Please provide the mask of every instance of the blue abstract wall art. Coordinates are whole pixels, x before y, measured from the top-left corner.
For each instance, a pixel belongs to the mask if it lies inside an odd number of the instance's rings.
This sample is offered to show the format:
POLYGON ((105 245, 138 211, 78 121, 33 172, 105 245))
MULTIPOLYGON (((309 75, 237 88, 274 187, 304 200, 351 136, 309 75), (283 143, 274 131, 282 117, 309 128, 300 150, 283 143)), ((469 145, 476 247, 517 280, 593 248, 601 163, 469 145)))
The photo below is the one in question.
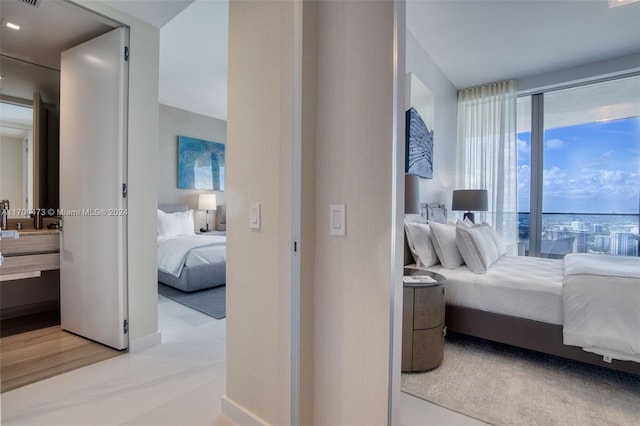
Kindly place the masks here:
POLYGON ((423 120, 417 111, 412 106, 406 113, 406 135, 405 158, 405 172, 429 179, 433 178, 433 154, 434 130, 429 131, 423 120))
POLYGON ((212 142, 184 136, 178 136, 178 188, 183 189, 196 189, 220 191, 225 191, 225 145, 220 143, 212 142))

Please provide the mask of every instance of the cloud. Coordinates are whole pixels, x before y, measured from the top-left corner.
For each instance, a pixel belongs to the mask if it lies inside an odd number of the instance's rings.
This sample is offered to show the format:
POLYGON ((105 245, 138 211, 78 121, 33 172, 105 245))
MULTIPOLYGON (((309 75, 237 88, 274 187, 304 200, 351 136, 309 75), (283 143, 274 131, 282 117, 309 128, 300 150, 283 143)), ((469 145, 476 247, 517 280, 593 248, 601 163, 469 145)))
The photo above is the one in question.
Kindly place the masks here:
POLYGON ((559 149, 563 148, 567 146, 566 142, 560 139, 550 139, 545 141, 545 148, 552 150, 555 149, 559 149))
POLYGON ((530 154, 530 147, 529 143, 521 139, 519 139, 517 140, 517 144, 518 152, 521 154, 530 154))
POLYGON ((547 201, 554 201, 548 207, 553 210, 571 210, 577 208, 571 206, 584 205, 584 201, 596 203, 606 210, 608 205, 614 205, 621 207, 625 210, 637 211, 638 196, 639 192, 638 182, 640 178, 640 173, 633 172, 617 169, 593 168, 585 168, 571 172, 557 167, 544 170, 543 181, 543 191, 546 205, 547 201))
POLYGON ((568 173, 556 166, 555 166, 550 169, 545 169, 543 174, 544 184, 566 184, 568 180, 568 173))
POLYGON ((517 184, 518 188, 518 192, 528 194, 530 190, 530 167, 527 165, 522 165, 518 167, 517 184))

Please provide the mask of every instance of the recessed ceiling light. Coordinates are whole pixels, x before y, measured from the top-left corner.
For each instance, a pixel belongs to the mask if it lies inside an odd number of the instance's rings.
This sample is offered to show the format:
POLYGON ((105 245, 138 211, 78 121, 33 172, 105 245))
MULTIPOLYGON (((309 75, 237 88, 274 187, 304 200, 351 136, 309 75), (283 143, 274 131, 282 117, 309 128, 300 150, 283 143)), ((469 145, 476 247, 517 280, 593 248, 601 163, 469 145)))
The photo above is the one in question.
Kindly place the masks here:
POLYGON ((634 3, 640 0, 609 0, 609 8, 612 8, 628 4, 634 3))
POLYGON ((7 22, 6 26, 9 28, 16 30, 20 30, 21 27, 19 25, 9 22, 7 22))

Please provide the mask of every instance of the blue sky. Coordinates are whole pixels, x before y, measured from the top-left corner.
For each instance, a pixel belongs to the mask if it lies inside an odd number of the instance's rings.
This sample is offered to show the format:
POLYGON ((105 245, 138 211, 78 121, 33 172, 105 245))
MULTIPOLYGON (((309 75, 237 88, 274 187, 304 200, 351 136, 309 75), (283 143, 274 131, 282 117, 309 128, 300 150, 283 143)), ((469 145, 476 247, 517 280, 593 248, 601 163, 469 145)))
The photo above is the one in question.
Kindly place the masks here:
MULTIPOLYGON (((543 212, 580 213, 638 213, 640 192, 640 117, 630 118, 551 129, 545 131, 543 205, 543 212)), ((529 211, 530 139, 530 132, 518 133, 518 195, 519 211, 529 211)))

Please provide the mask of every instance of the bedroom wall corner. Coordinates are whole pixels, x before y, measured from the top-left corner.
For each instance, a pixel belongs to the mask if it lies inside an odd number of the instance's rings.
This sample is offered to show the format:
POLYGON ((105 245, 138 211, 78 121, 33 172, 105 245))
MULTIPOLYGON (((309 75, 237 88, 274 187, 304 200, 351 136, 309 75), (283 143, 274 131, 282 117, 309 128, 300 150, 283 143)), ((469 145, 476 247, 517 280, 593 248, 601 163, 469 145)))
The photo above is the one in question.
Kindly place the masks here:
POLYGON ((434 152, 433 179, 420 179, 420 198, 421 202, 445 204, 450 212, 452 192, 456 188, 457 170, 456 156, 457 140, 457 90, 440 69, 438 65, 428 54, 411 33, 406 31, 406 71, 413 74, 433 93, 435 105, 434 124, 434 152))
POLYGON ((128 127, 128 184, 129 188, 128 205, 128 276, 129 338, 130 342, 148 337, 159 342, 157 307, 157 271, 156 248, 157 230, 154 218, 157 204, 157 184, 156 180, 157 156, 149 153, 156 153, 158 148, 158 102, 159 46, 159 29, 130 16, 99 1, 83 0, 73 0, 74 3, 129 26, 130 35, 129 92, 128 127))

